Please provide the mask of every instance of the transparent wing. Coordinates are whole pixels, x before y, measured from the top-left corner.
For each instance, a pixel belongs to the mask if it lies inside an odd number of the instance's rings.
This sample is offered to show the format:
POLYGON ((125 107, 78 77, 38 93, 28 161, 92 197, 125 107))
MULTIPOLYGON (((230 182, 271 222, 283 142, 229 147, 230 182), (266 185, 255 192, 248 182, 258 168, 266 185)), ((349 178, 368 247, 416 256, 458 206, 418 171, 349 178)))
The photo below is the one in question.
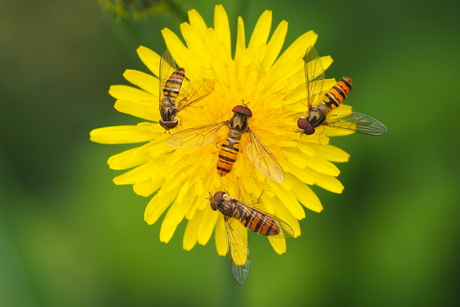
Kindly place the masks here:
POLYGON ((268 149, 261 141, 251 129, 248 129, 249 134, 250 138, 250 142, 247 147, 247 153, 248 157, 253 164, 257 168, 265 175, 271 179, 275 181, 280 183, 284 181, 284 172, 281 166, 274 156, 270 152, 268 149))
POLYGON ((163 90, 164 87, 166 82, 174 71, 177 69, 177 65, 169 50, 165 50, 160 60, 159 73, 159 100, 160 102, 164 99, 163 90))
POLYGON ((316 50, 312 45, 306 51, 304 63, 305 71, 306 84, 307 94, 307 102, 309 109, 313 104, 315 99, 315 95, 319 95, 322 91, 323 86, 325 77, 325 71, 323 67, 322 62, 316 50))
POLYGON ((324 124, 329 127, 334 128, 352 131, 363 134, 368 135, 372 135, 376 136, 385 134, 388 130, 386 126, 377 120, 368 115, 356 112, 352 112, 351 114, 331 120, 324 124))
POLYGON ((191 128, 180 131, 172 135, 168 138, 166 143, 170 146, 174 147, 185 148, 192 148, 201 147, 209 144, 213 142, 217 137, 217 133, 219 129, 228 123, 228 121, 223 121, 225 122, 220 122, 191 128))
MULTIPOLYGON (((277 225, 281 231, 276 234, 267 234, 272 238, 285 239, 294 237, 294 232, 290 225, 275 216, 268 213, 262 210, 249 205, 235 199, 234 201, 236 201, 240 207, 241 212, 242 210, 242 215, 248 214, 251 215, 251 212, 254 210, 258 212, 258 220, 261 219, 258 221, 259 227, 267 226, 265 227, 269 228, 273 223, 277 225)), ((270 227, 273 229, 273 226, 270 227)))
POLYGON ((234 279, 239 285, 244 285, 248 277, 250 269, 250 253, 249 248, 239 229, 234 229, 230 223, 234 220, 230 220, 224 216, 225 223, 227 242, 228 253, 228 257, 230 268, 234 279))
POLYGON ((186 108, 191 106, 197 102, 203 99, 211 93, 214 89, 215 85, 215 81, 211 79, 202 79, 202 80, 191 82, 190 81, 185 89, 182 89, 177 99, 177 112, 178 112, 186 108))

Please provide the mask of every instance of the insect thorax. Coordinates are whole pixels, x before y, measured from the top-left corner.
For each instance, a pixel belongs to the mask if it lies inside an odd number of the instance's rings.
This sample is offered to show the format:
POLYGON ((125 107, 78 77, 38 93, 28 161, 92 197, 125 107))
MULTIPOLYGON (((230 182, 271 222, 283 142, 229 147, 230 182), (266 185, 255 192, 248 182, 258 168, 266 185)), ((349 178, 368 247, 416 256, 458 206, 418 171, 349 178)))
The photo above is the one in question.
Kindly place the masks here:
POLYGON ((229 133, 229 137, 232 132, 231 138, 232 137, 236 138, 238 133, 240 134, 247 131, 248 125, 248 117, 245 115, 239 113, 235 113, 231 119, 228 124, 228 126, 230 130, 229 133), (231 131, 234 130, 236 131, 231 131))
POLYGON ((160 115, 164 122, 165 121, 173 121, 177 113, 175 102, 169 97, 166 97, 162 100, 160 110, 160 115))
POLYGON ((307 121, 315 128, 319 126, 325 122, 327 112, 323 109, 327 107, 322 105, 321 106, 322 102, 321 104, 316 107, 311 108, 307 113, 306 118, 307 121))
POLYGON ((240 213, 238 209, 238 206, 233 202, 233 198, 229 198, 225 200, 223 200, 219 203, 218 210, 225 216, 229 218, 239 218, 237 217, 241 214, 240 213))

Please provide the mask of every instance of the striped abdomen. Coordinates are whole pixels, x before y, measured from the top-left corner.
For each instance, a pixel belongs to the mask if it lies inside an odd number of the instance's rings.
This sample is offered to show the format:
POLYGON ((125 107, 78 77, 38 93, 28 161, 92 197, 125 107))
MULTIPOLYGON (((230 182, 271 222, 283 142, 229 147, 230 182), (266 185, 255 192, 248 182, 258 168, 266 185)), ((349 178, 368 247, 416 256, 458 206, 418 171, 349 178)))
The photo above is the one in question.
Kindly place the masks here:
POLYGON ((230 137, 229 136, 221 146, 221 149, 218 156, 217 169, 219 175, 224 176, 228 174, 231 170, 239 152, 240 147, 239 142, 239 138, 237 139, 230 137))
POLYGON ((278 223, 267 215, 255 209, 248 207, 239 207, 240 215, 238 218, 243 225, 250 230, 257 233, 267 236, 271 236, 278 235, 281 230, 278 223))
POLYGON ((309 108, 305 117, 300 117, 297 122, 297 126, 301 132, 307 135, 311 135, 315 133, 315 128, 316 128, 325 123, 328 113, 339 106, 345 99, 349 93, 352 87, 352 80, 348 78, 342 78, 332 89, 328 91, 322 101, 316 106, 309 108))
POLYGON ((179 68, 171 74, 171 75, 165 83, 164 87, 163 88, 163 95, 166 97, 171 97, 174 102, 178 95, 185 76, 185 72, 184 68, 179 68))
POLYGON ((348 95, 351 90, 352 86, 352 80, 349 78, 342 78, 325 96, 323 101, 319 105, 318 103, 318 108, 320 108, 327 114, 332 110, 336 108, 341 104, 342 104, 345 99, 348 95))

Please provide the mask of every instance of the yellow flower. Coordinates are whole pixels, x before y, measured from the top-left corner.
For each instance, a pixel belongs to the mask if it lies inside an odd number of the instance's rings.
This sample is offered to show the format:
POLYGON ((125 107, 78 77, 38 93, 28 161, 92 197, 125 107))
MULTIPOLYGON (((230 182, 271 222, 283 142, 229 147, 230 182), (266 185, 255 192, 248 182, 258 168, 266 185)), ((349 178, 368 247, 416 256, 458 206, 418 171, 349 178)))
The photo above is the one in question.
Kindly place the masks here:
MULTIPOLYGON (((326 128, 311 136, 299 137, 296 120, 305 113, 306 94, 303 56, 307 48, 314 45, 318 35, 311 31, 299 36, 280 56, 288 28, 287 21, 280 22, 271 36, 272 12, 267 10, 261 15, 247 45, 243 18, 238 18, 236 46, 232 47, 228 17, 223 7, 219 4, 215 9, 214 26, 209 28, 196 10, 189 11, 189 23, 181 23, 181 32, 185 43, 169 29, 161 30, 167 46, 179 65, 185 68, 187 80, 183 85, 206 78, 215 81, 214 91, 195 105, 179 113, 179 125, 168 133, 159 124, 159 71, 160 55, 142 45, 136 50, 140 58, 152 74, 127 69, 123 76, 136 87, 121 85, 111 86, 109 92, 116 100, 115 107, 118 111, 146 120, 134 126, 118 126, 95 129, 91 133, 91 141, 107 144, 146 143, 140 146, 113 156, 108 160, 109 167, 116 170, 130 170, 114 179, 115 184, 132 184, 136 193, 145 197, 152 196, 145 211, 145 221, 149 224, 155 223, 163 212, 167 210, 160 232, 160 241, 168 242, 183 219, 188 220, 183 240, 183 248, 190 251, 197 243, 204 245, 208 242, 214 230, 218 255, 225 255, 227 250, 223 215, 210 208, 209 192, 225 191, 233 197, 246 203, 254 203, 260 196, 260 202, 255 206, 281 219, 291 226, 296 237, 301 234, 298 220, 305 218, 304 207, 316 212, 322 211, 322 204, 308 185, 316 185, 335 193, 341 193, 343 186, 336 178, 341 171, 331 162, 346 162, 349 157, 347 153, 329 144, 329 135, 339 134, 326 128), (232 116, 232 108, 243 103, 253 112, 248 125, 278 161, 284 171, 285 177, 281 184, 267 177, 256 168, 248 157, 246 149, 251 139, 248 133, 243 133, 240 152, 232 170, 227 176, 222 177, 217 173, 216 168, 220 144, 227 138, 228 128, 220 128, 217 139, 208 145, 194 148, 175 148, 167 145, 167 140, 172 134, 185 129, 229 120, 232 116)), ((286 248, 285 240, 269 240, 277 253, 284 253, 286 248)), ((320 58, 325 69, 332 63, 332 59, 327 56, 320 58)), ((335 80, 327 79, 324 88, 330 88, 335 84, 335 80)), ((350 107, 341 104, 340 109, 350 111, 350 107)), ((246 236, 246 229, 241 226, 242 235, 246 236)))

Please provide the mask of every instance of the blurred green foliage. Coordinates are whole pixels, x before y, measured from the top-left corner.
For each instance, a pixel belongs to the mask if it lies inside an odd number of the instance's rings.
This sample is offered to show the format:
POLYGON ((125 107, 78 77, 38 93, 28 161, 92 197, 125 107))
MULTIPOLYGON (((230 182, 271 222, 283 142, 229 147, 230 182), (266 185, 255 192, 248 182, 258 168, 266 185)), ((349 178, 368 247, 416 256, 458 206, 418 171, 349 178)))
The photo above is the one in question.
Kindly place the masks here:
POLYGON ((393 306, 458 306, 460 234, 458 135, 456 120, 460 105, 456 100, 460 23, 457 16, 460 4, 445 0, 431 1, 279 1, 177 1, 176 11, 158 14, 138 21, 120 21, 108 12, 103 12, 95 0, 71 1, 2 1, 0 13, 0 67, 2 72, 0 98, 0 306, 393 306), (323 55, 331 54, 335 61, 327 73, 329 77, 351 76, 354 81, 354 89, 348 100, 354 109, 378 118, 390 128, 386 136, 373 138, 357 135, 333 139, 332 143, 351 153, 351 162, 339 165, 346 190, 340 196, 315 188, 326 209, 320 214, 308 213, 302 223, 303 236, 288 243, 288 254, 276 255, 264 238, 251 234, 252 272, 247 284, 242 288, 233 282, 226 258, 216 256, 213 239, 206 247, 198 246, 188 253, 181 248, 184 222, 168 245, 158 241, 160 224, 149 226, 143 222, 143 211, 149 199, 134 195, 130 186, 115 186, 110 180, 120 172, 109 170, 105 162, 110 156, 130 147, 93 144, 88 139, 89 130, 105 126, 136 123, 136 119, 116 112, 107 90, 111 84, 129 84, 121 76, 127 67, 146 71, 134 50, 141 44, 161 53, 165 48, 159 31, 166 26, 178 33, 182 8, 196 8, 212 27, 214 5, 223 3, 235 31, 237 15, 243 16, 248 36, 260 14, 266 9, 274 10, 274 25, 283 19, 289 22, 288 45, 301 34, 313 28, 320 36, 316 48, 323 55))

